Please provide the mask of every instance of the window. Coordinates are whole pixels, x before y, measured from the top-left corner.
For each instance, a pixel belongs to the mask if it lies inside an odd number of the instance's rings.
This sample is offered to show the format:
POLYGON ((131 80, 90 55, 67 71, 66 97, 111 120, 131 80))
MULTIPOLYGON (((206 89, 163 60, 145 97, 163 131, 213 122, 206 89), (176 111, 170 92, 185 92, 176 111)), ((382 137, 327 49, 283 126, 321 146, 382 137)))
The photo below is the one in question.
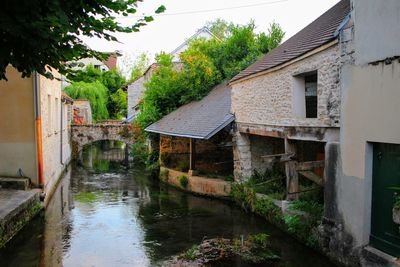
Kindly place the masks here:
POLYGON ((50 93, 47 98, 47 133, 50 134, 51 134, 52 128, 52 115, 51 117, 52 112, 51 107, 52 109, 51 97, 50 93))
POLYGON ((317 118, 317 89, 317 73, 313 73, 315 74, 308 75, 304 77, 305 81, 305 96, 306 114, 306 118, 317 118))
POLYGON ((59 119, 60 112, 59 105, 59 99, 57 98, 55 98, 55 103, 54 107, 55 105, 54 116, 54 132, 57 133, 60 126, 59 119))
POLYGON ((293 88, 293 101, 292 103, 293 113, 296 117, 303 118, 318 118, 318 108, 317 85, 317 71, 312 72, 305 73, 295 76, 294 75, 293 88))

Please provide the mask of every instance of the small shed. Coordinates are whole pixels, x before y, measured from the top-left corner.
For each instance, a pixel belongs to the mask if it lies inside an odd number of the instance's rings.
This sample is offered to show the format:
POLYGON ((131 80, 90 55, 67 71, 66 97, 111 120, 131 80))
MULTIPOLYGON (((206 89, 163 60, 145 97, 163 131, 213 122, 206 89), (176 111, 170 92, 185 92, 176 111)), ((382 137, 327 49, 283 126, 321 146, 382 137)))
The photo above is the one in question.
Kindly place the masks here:
POLYGON ((146 128, 145 131, 160 134, 160 157, 161 165, 184 172, 189 171, 189 175, 197 174, 227 176, 233 174, 233 158, 231 128, 235 116, 230 112, 231 104, 231 88, 225 82, 213 88, 209 94, 199 101, 193 101, 179 108, 146 128))

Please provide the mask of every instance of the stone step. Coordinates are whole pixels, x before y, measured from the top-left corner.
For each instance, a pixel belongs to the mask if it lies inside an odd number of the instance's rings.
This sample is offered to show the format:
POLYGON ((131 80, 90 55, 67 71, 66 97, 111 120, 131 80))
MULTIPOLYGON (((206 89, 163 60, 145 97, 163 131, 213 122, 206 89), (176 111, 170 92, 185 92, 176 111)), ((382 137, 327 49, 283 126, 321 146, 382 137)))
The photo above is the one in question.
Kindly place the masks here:
POLYGON ((19 178, 11 177, 0 177, 0 189, 11 189, 22 190, 26 190, 30 189, 30 182, 29 178, 23 177, 17 177, 19 178))
POLYGON ((39 211, 43 209, 43 207, 39 199, 40 191, 39 189, 24 190, 4 189, 0 189, 0 248, 4 246, 15 234, 22 229, 24 225, 32 219, 39 211))

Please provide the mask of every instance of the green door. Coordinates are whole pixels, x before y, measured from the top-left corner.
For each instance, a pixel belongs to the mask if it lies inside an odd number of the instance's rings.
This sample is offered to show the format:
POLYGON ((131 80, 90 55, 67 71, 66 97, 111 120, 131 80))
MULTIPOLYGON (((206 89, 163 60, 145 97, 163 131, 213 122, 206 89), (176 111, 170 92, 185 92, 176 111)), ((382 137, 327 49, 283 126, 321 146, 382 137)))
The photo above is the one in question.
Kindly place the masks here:
POLYGON ((373 246, 378 249, 394 256, 399 257, 400 255, 400 225, 394 224, 392 217, 392 209, 394 201, 395 190, 389 188, 395 186, 400 186, 400 145, 377 143, 375 143, 373 147, 373 168, 372 197, 371 232, 370 241, 373 246))

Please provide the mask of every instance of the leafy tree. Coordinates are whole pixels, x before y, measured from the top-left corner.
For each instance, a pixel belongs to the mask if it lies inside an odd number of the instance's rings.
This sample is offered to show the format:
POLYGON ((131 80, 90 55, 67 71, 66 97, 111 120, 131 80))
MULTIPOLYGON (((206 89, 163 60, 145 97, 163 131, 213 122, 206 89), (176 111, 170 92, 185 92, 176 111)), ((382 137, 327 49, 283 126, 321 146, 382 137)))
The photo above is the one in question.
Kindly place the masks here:
POLYGON ((229 23, 226 21, 220 18, 217 19, 213 21, 210 21, 206 22, 206 26, 211 32, 216 37, 220 40, 222 40, 229 36, 230 34, 231 29, 234 27, 233 23, 229 23))
MULTIPOLYGON (((116 20, 116 16, 127 16, 136 13, 138 0, 100 0, 96 1, 82 0, 70 0, 66 1, 60 0, 45 1, 39 0, 20 1, 4 0, 1 5, 0 14, 0 79, 6 79, 6 67, 10 64, 22 73, 22 77, 29 76, 34 70, 48 77, 52 77, 50 71, 53 67, 63 74, 72 73, 64 62, 74 61, 86 57, 95 57, 102 61, 107 58, 106 54, 92 50, 81 41, 80 36, 95 37, 103 38, 110 41, 118 41, 112 33, 119 32, 129 33, 138 31, 143 26, 154 19, 150 16, 146 16, 127 26, 123 25, 116 20)), ((161 13, 166 9, 163 5, 156 9, 154 13, 161 13)))
POLYGON ((95 82, 99 82, 103 84, 107 89, 107 99, 106 103, 109 114, 111 118, 120 118, 126 113, 124 110, 124 105, 126 105, 126 99, 124 100, 121 99, 123 92, 126 96, 126 93, 120 90, 126 83, 125 77, 121 75, 117 69, 113 69, 108 71, 104 71, 97 69, 92 65, 88 65, 85 69, 76 71, 76 75, 70 76, 69 75, 69 79, 74 83, 79 82, 91 83, 95 82), (121 103, 117 102, 117 98, 118 99, 125 102, 121 103))
MULTIPOLYGON (((144 128, 150 124, 160 119, 180 106, 194 100, 198 100, 205 96, 214 86, 220 83, 224 80, 228 80, 259 58, 264 51, 272 49, 278 45, 282 39, 283 33, 278 24, 272 24, 268 33, 255 34, 255 26, 252 21, 246 25, 237 25, 229 24, 229 33, 224 34, 224 39, 218 39, 214 38, 209 40, 201 39, 194 40, 189 43, 188 49, 180 54, 181 65, 172 64, 172 56, 164 53, 159 54, 156 58, 157 69, 153 73, 149 81, 145 84, 146 88, 143 99, 140 105, 141 112, 137 118, 135 127, 140 129, 142 135, 144 132, 144 128), (262 46, 263 42, 267 42, 267 44, 262 46)), ((218 24, 223 24, 219 20, 218 24)), ((219 30, 223 26, 218 26, 219 30)))
POLYGON ((140 126, 141 133, 144 134, 143 127, 160 119, 165 115, 176 109, 180 104, 179 99, 182 94, 182 88, 179 82, 179 72, 174 67, 172 60, 172 55, 161 53, 156 56, 157 69, 153 73, 151 79, 145 84, 146 88, 144 93, 143 100, 140 104, 140 108, 141 112, 138 117, 137 122, 140 126))
POLYGON ((116 111, 115 115, 114 113, 114 118, 119 119, 120 119, 127 116, 127 93, 121 89, 118 89, 117 91, 110 96, 110 99, 108 103, 112 105, 116 111))
POLYGON ((67 76, 71 81, 78 82, 83 81, 88 83, 98 81, 105 85, 110 92, 114 93, 124 85, 127 83, 124 77, 117 69, 107 70, 109 71, 103 71, 94 67, 94 66, 90 64, 85 69, 81 70, 76 70, 75 75, 67 76))
POLYGON ((141 77, 144 73, 148 67, 149 65, 150 60, 148 54, 146 53, 141 53, 135 61, 133 65, 130 80, 130 82, 134 81, 141 77))
POLYGON ((262 53, 266 53, 270 51, 279 45, 283 38, 285 34, 285 33, 280 27, 278 23, 272 22, 274 23, 271 23, 268 30, 268 34, 262 33, 259 35, 258 42, 259 49, 262 53))
POLYGON ((65 88, 64 87, 64 91, 70 96, 75 99, 86 99, 90 101, 92 112, 92 116, 94 120, 108 119, 109 116, 107 108, 108 92, 107 88, 99 81, 89 83, 85 82, 77 82, 73 83, 65 88))

